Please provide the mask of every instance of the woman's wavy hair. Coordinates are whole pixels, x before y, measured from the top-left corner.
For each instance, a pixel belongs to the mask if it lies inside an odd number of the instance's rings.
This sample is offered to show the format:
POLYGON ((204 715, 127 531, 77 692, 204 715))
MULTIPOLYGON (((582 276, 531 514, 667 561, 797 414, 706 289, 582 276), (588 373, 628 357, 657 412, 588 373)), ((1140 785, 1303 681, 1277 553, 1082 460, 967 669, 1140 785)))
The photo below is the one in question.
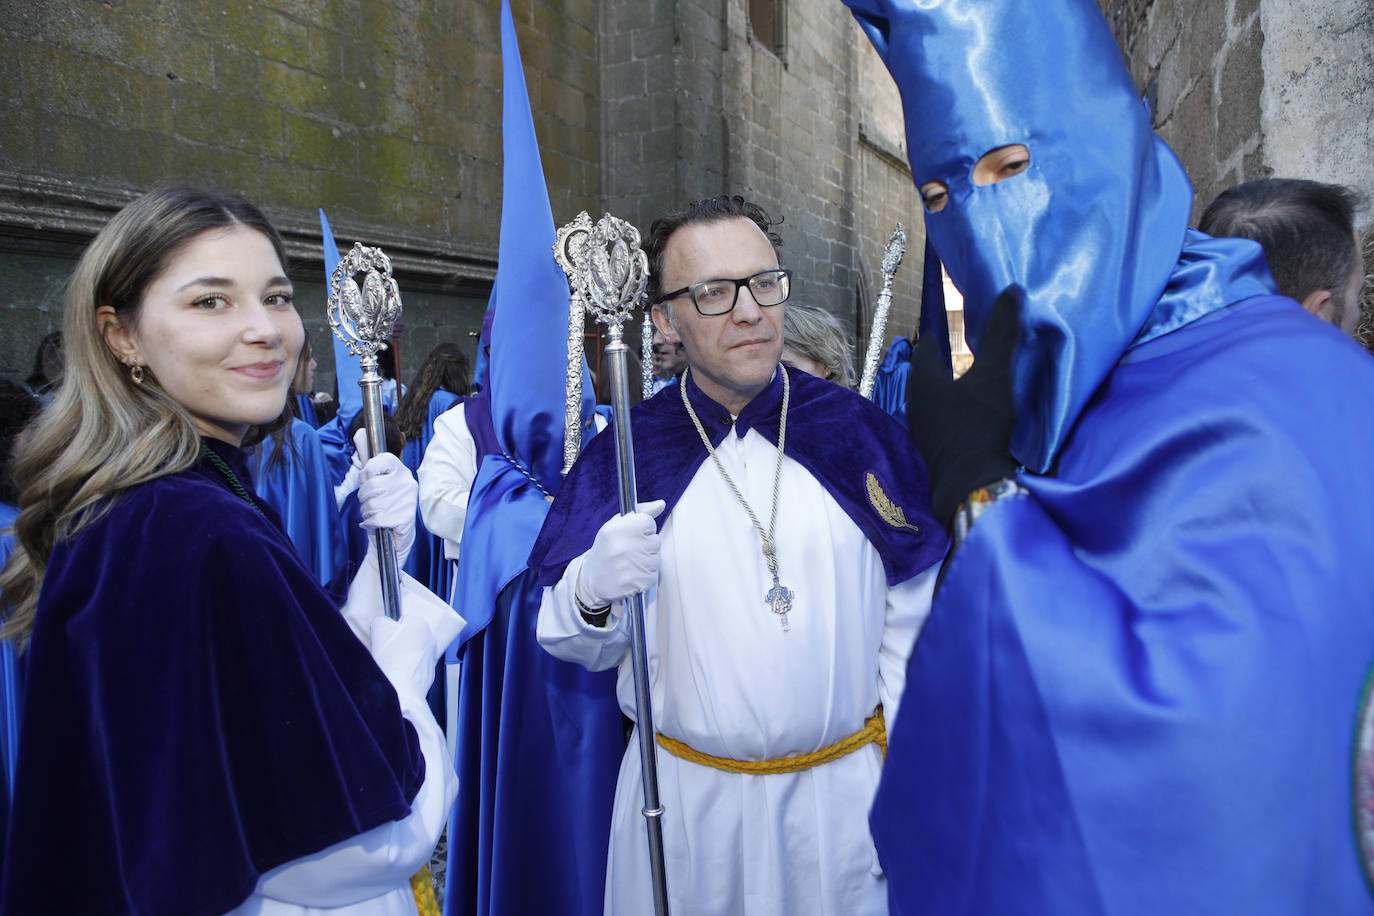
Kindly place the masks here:
POLYGON ((14 474, 20 489, 15 548, 0 575, 0 609, 5 621, 0 637, 27 644, 46 568, 55 545, 102 516, 122 491, 187 468, 196 461, 202 446, 189 413, 165 392, 145 366, 142 384, 136 384, 102 337, 95 315, 100 306, 111 305, 120 319, 136 327, 144 293, 173 255, 183 246, 203 233, 243 224, 267 236, 284 267, 288 262, 279 234, 258 208, 239 196, 186 186, 161 187, 129 204, 111 219, 83 253, 67 286, 63 318, 66 369, 53 401, 38 418, 15 458, 14 474))
POLYGON ((459 396, 468 395, 470 386, 470 367, 468 357, 455 343, 439 343, 430 353, 427 359, 415 376, 396 413, 396 419, 407 440, 416 440, 424 428, 428 418, 428 405, 435 392, 441 388, 459 396))

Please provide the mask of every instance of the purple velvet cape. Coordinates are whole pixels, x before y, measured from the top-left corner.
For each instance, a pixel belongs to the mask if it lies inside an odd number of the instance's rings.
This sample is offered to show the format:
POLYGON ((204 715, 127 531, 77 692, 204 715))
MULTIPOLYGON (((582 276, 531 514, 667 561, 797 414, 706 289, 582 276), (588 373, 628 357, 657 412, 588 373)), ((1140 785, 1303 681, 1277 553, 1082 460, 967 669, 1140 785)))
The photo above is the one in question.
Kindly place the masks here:
MULTIPOLYGON (((785 453, 817 478, 880 553, 889 586, 907 580, 939 561, 947 549, 947 535, 930 514, 928 481, 923 461, 899 424, 871 402, 842 387, 785 366, 791 385, 785 453), (867 488, 870 473, 888 498, 919 531, 886 523, 871 502, 867 488)), ((614 435, 602 434, 591 440, 564 482, 531 553, 529 564, 543 586, 555 585, 570 561, 589 549, 597 531, 619 508, 614 435)), ((666 500, 666 510, 657 518, 660 529, 708 453, 683 406, 678 386, 670 386, 632 409, 631 420, 639 501, 666 500)), ((782 376, 776 373, 768 386, 743 409, 732 427, 741 437, 752 427, 771 442, 777 440, 782 394, 782 376)), ((713 445, 719 445, 732 428, 729 413, 701 392, 688 374, 688 395, 713 445)))
MULTIPOLYGON (((6 850, 0 908, 5 913, 222 913, 245 900, 263 872, 406 815, 425 774, 416 734, 402 716, 393 689, 300 559, 270 508, 255 512, 204 459, 188 470, 138 486, 123 494, 105 516, 55 548, 48 566, 30 646, 15 798, 6 850)), ((207 440, 245 483, 249 478, 242 451, 207 440)))

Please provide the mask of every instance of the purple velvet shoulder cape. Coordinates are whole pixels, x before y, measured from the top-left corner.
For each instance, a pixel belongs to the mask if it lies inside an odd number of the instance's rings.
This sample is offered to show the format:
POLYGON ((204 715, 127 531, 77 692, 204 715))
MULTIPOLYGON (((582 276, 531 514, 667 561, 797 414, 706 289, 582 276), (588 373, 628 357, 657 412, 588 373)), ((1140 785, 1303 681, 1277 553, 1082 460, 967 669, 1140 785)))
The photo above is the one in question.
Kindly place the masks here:
MULTIPOLYGON (((875 405, 845 388, 786 367, 791 387, 785 453, 817 478, 880 553, 889 585, 907 580, 942 559, 947 547, 946 533, 930 514, 928 481, 923 461, 900 426, 875 405), (904 522, 918 530, 885 520, 894 516, 887 506, 900 509, 904 522)), ((589 549, 599 527, 619 510, 614 434, 601 434, 591 440, 569 474, 552 505, 530 557, 529 567, 537 572, 541 586, 555 585, 569 562, 589 549)), ((639 501, 665 500, 667 505, 657 521, 661 527, 708 453, 682 403, 678 386, 670 386, 631 410, 631 420, 639 501)), ((782 395, 782 376, 776 373, 768 386, 743 409, 732 427, 738 436, 752 428, 771 441, 777 439, 782 395)), ((729 413, 701 392, 688 374, 687 389, 694 408, 714 446, 732 430, 729 413)))
MULTIPOLYGON (((14 805, 5 856, 0 912, 221 914, 246 899, 263 872, 408 814, 425 768, 413 728, 402 719, 395 692, 285 537, 273 510, 250 508, 203 456, 196 466, 124 492, 108 514, 55 548, 48 566, 30 646, 14 805)), ((207 441, 247 486, 248 474, 242 451, 207 441)))

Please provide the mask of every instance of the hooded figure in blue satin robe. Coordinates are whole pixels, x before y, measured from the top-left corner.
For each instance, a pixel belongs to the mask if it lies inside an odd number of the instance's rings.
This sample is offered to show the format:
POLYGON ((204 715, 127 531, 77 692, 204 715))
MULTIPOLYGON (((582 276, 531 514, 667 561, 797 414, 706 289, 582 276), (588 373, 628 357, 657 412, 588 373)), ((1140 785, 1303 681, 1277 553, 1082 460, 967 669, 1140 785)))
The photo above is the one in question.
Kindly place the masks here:
MULTIPOLYGON (((460 788, 452 814, 445 906, 446 916, 551 913, 563 916, 591 916, 602 912, 611 805, 624 740, 613 672, 593 673, 547 654, 535 641, 535 625, 542 592, 525 561, 562 481, 569 285, 551 254, 555 233, 510 7, 501 3, 503 77, 503 193, 497 278, 492 295, 489 363, 477 373, 484 382, 482 397, 465 402, 480 463, 469 497, 453 604, 468 610, 458 650, 461 661, 456 762, 460 788)), ((584 428, 592 413, 592 387, 584 362, 582 415, 584 428)))
POLYGON ((1362 690, 1374 659, 1374 593, 1363 579, 1374 548, 1374 479, 1353 469, 1374 450, 1374 362, 1340 333, 1278 295, 1257 244, 1209 237, 1187 227, 1192 191, 1181 165, 1153 130, 1100 11, 1090 0, 846 0, 894 76, 903 98, 913 178, 926 200, 928 236, 964 297, 967 335, 983 379, 1002 377, 1003 404, 958 414, 968 376, 935 392, 917 388, 918 347, 907 408, 913 437, 928 455, 939 510, 940 474, 979 493, 957 513, 970 527, 952 557, 911 665, 871 823, 895 914, 1374 913, 1367 877, 1373 811, 1355 807, 1374 790, 1369 744, 1354 746, 1362 690), (1005 431, 983 454, 1004 469, 986 479, 964 478, 937 457, 988 439, 989 415, 1006 416, 1005 431), (1013 305, 1000 325, 992 305, 1006 289, 1013 305))

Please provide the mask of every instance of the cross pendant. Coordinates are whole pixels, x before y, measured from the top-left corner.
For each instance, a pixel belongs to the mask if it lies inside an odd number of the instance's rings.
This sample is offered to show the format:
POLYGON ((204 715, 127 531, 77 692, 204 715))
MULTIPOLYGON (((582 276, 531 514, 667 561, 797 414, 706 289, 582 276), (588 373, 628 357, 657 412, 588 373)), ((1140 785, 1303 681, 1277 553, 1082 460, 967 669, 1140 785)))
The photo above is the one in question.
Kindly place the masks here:
POLYGON ((792 601, 794 597, 793 591, 781 585, 775 576, 773 586, 765 596, 765 601, 769 606, 772 612, 779 615, 783 632, 790 631, 788 615, 792 607, 792 601))

